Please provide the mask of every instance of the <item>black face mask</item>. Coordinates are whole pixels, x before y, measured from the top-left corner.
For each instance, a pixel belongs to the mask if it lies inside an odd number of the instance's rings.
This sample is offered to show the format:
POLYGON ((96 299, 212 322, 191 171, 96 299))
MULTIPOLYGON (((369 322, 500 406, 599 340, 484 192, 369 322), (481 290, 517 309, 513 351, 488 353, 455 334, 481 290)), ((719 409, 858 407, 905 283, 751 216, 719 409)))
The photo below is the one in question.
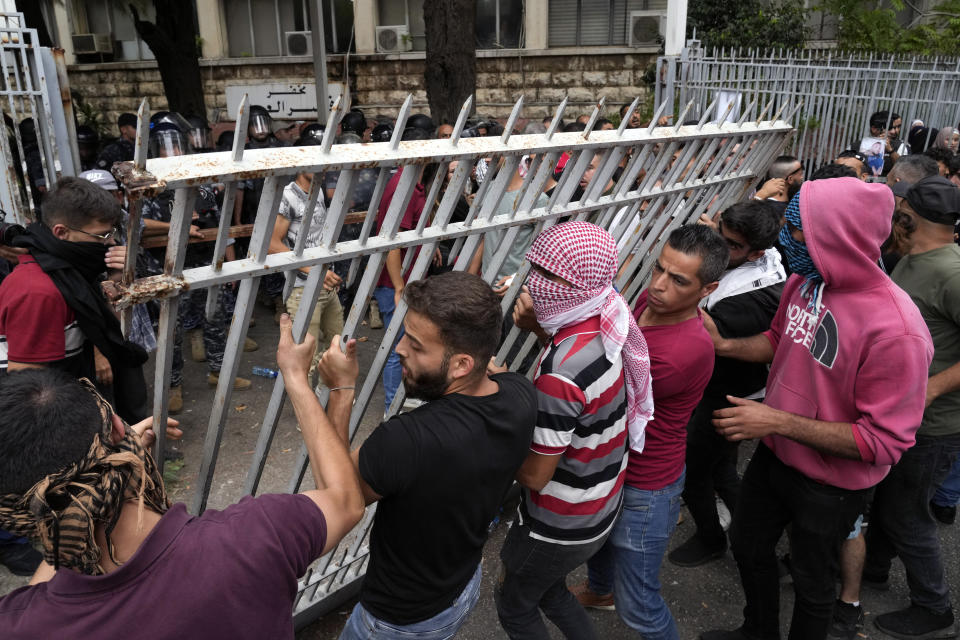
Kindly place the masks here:
POLYGON ((93 282, 106 271, 105 258, 109 247, 101 242, 74 242, 58 239, 46 225, 38 223, 33 223, 28 226, 28 234, 18 239, 17 245, 38 249, 44 253, 62 260, 78 271, 86 281, 93 282))

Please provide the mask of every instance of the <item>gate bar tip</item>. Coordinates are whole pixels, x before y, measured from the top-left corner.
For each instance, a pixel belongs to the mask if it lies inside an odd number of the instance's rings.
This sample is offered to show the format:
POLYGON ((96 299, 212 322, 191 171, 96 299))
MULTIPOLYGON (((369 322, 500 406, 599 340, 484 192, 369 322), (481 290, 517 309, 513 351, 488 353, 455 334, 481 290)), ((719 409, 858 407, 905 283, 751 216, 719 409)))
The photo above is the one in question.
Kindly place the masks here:
POLYGON ((457 118, 453 133, 450 139, 451 146, 456 147, 461 137, 462 132, 468 117, 473 108, 474 95, 472 94, 467 97, 462 106, 457 118))
MULTIPOLYGON (((701 131, 707 120, 718 104, 720 97, 719 98, 719 91, 717 96, 704 112, 697 125, 697 131, 701 131)), ((733 101, 730 101, 728 105, 727 109, 722 118, 719 118, 718 121, 722 121, 729 112, 733 105, 733 101)))
POLYGON ((330 110, 321 143, 321 148, 324 155, 329 154, 332 145, 334 140, 339 123, 342 117, 341 106, 346 107, 344 103, 344 95, 338 96, 330 110))
POLYGON ((757 100, 755 97, 749 104, 741 116, 737 123, 738 126, 742 126, 745 121, 747 120, 749 115, 754 111, 757 104, 757 100))
POLYGON ((395 127, 390 142, 390 149, 395 150, 397 149, 408 119, 412 105, 413 95, 409 93, 401 108, 397 118, 395 127))
POLYGON ((683 123, 685 119, 687 114, 693 106, 695 100, 690 100, 687 104, 675 123, 674 128, 674 133, 678 132, 683 123))
POLYGON ((558 128, 564 111, 568 102, 568 96, 565 96, 558 107, 551 123, 545 135, 547 141, 549 141, 558 128))
POLYGON ((523 107, 525 96, 521 94, 514 106, 509 117, 500 140, 501 144, 506 144, 511 136, 514 127, 523 107))
POLYGON ((137 116, 138 120, 135 146, 134 163, 135 167, 140 170, 145 170, 149 132, 149 106, 148 99, 144 96, 138 109, 137 116))
POLYGON ((606 97, 602 96, 596 105, 584 130, 583 134, 584 140, 588 140, 596 122, 600 115, 600 113, 604 106, 606 101, 606 97))
POLYGON ((647 129, 647 133, 648 135, 652 133, 664 111, 667 105, 667 100, 663 100, 655 112, 651 120, 647 129))
POLYGON ((238 108, 234 134, 234 138, 232 152, 232 161, 237 162, 242 161, 249 121, 249 98, 247 93, 244 93, 238 108))
POLYGON ((627 124, 631 118, 640 100, 638 95, 631 103, 623 118, 622 118, 619 126, 617 132, 618 137, 622 137, 622 136, 627 124))

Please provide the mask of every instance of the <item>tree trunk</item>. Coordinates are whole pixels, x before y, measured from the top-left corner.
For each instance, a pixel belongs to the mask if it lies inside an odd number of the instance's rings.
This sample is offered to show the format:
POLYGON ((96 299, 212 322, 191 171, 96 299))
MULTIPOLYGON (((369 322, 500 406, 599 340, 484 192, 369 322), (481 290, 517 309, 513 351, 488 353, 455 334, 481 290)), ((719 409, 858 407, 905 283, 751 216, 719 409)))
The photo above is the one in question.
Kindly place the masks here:
POLYGON ((437 124, 455 122, 464 101, 475 92, 476 76, 475 18, 475 0, 424 0, 423 7, 426 37, 425 84, 432 119, 437 124))
POLYGON ((203 88, 199 64, 198 38, 193 0, 153 0, 157 15, 156 24, 140 20, 137 10, 133 5, 129 5, 138 34, 147 44, 155 56, 166 96, 169 110, 185 115, 200 115, 207 118, 204 100, 203 88))

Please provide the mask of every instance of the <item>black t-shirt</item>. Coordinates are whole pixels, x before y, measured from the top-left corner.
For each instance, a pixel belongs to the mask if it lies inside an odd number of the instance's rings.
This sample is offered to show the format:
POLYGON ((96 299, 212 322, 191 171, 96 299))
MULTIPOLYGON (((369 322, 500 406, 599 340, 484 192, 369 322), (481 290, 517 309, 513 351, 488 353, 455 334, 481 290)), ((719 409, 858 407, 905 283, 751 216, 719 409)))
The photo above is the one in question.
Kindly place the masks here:
MULTIPOLYGON (((737 338, 753 336, 769 329, 771 323, 777 311, 784 284, 780 283, 726 298, 717 303, 709 312, 714 321, 721 336, 725 338, 737 338)), ((713 374, 703 395, 721 397, 728 394, 740 397, 744 397, 762 389, 766 384, 768 369, 766 364, 750 362, 724 357, 716 357, 713 374)))
POLYGON ((480 397, 450 394, 382 423, 364 443, 359 452, 359 473, 374 491, 381 495, 370 539, 370 562, 360 596, 361 603, 371 614, 392 624, 404 625, 426 620, 448 608, 465 588, 480 561, 488 527, 528 452, 538 411, 533 383, 513 372, 491 376, 501 386, 496 394, 480 397))

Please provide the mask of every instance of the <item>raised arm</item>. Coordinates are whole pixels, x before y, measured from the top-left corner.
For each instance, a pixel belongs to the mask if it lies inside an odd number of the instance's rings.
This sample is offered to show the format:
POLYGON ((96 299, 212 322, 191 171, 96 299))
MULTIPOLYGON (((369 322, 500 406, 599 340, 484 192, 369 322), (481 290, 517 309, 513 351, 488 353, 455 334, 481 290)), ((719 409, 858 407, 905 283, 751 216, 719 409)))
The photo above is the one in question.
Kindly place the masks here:
POLYGON ((285 313, 281 318, 281 335, 276 359, 284 378, 284 383, 294 409, 310 459, 312 473, 317 489, 305 492, 323 512, 327 525, 327 537, 324 554, 330 549, 358 523, 364 512, 364 503, 357 471, 346 444, 337 433, 308 381, 308 373, 314 349, 314 338, 308 334, 300 345, 293 341, 291 318, 285 313))
MULTIPOLYGON (((358 374, 358 366, 356 356, 356 340, 347 340, 346 351, 340 348, 341 336, 337 335, 332 338, 330 346, 324 353, 318 365, 318 371, 330 390, 330 394, 327 406, 327 414, 344 446, 349 446, 349 421, 355 395, 355 385, 358 374)), ((379 500, 381 496, 374 491, 359 473, 359 448, 352 452, 351 458, 357 472, 365 503, 370 504, 379 500)))

